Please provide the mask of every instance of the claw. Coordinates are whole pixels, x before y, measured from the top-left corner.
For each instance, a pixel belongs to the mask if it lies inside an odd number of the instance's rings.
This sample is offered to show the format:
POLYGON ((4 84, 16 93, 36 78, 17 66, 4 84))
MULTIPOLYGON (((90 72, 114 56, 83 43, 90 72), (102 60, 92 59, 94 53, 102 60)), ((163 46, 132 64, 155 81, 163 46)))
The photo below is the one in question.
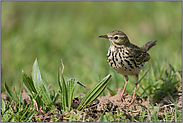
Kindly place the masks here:
POLYGON ((133 98, 129 105, 126 107, 130 107, 134 102, 136 98, 137 97, 133 98))
POLYGON ((124 97, 128 95, 129 94, 125 94, 121 96, 121 101, 125 101, 124 98, 124 97))

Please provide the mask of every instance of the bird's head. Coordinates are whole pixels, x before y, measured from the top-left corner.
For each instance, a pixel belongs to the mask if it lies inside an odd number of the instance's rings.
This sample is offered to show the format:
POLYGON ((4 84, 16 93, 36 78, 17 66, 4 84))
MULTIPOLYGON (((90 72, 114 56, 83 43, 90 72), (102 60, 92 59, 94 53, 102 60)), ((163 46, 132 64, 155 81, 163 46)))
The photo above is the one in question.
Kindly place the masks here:
POLYGON ((126 34, 124 32, 115 30, 116 31, 112 31, 107 34, 108 35, 102 35, 98 37, 105 38, 106 38, 110 41, 111 45, 119 46, 124 45, 128 45, 130 43, 128 38, 126 34))

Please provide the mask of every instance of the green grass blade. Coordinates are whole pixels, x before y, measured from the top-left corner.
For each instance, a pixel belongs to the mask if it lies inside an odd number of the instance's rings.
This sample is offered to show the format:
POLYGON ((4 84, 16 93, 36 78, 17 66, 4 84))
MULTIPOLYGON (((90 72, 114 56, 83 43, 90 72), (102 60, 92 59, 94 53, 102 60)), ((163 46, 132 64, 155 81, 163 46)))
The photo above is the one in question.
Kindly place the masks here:
POLYGON ((31 122, 33 120, 31 120, 35 113, 36 113, 35 109, 31 111, 28 115, 24 122, 31 122))
POLYGON ((18 96, 7 86, 6 82, 5 81, 4 87, 9 97, 17 103, 19 102, 18 96))
POLYGON ((32 96, 34 92, 36 95, 37 93, 37 92, 35 88, 34 84, 31 78, 22 70, 22 76, 23 82, 26 88, 29 92, 32 96))
POLYGON ((55 103, 59 97, 60 95, 60 93, 58 89, 57 91, 55 91, 54 97, 52 99, 53 103, 55 103))
POLYGON ((22 100, 22 88, 23 82, 21 82, 21 87, 19 100, 18 112, 20 108, 22 103, 21 104, 22 100))
POLYGON ((46 105, 50 106, 51 111, 52 110, 56 109, 50 97, 50 94, 43 79, 42 79, 38 64, 37 59, 36 57, 36 59, 33 66, 32 73, 32 78, 36 89, 40 96, 42 100, 46 105))
POLYGON ((67 92, 68 96, 68 103, 69 111, 71 109, 72 99, 73 99, 73 95, 75 87, 75 86, 77 83, 78 82, 74 79, 72 79, 68 81, 67 84, 67 90, 68 94, 67 92))
POLYGON ((5 103, 3 99, 2 98, 1 96, 1 111, 3 111, 4 113, 5 109, 5 103))
POLYGON ((62 96, 62 107, 63 111, 66 111, 67 107, 70 111, 73 97, 73 95, 76 83, 84 87, 85 88, 86 88, 85 85, 84 85, 80 82, 74 79, 72 79, 66 82, 63 76, 64 66, 62 59, 61 58, 62 69, 61 71, 61 68, 59 68, 58 73, 58 85, 59 85, 62 96))
POLYGON ((86 86, 80 82, 78 81, 77 80, 77 84, 81 85, 82 87, 86 88, 86 86))
POLYGON ((64 77, 62 76, 61 86, 62 96, 62 106, 64 111, 66 111, 66 109, 68 106, 68 98, 67 91, 67 87, 64 77))
POLYGON ((111 74, 108 74, 102 81, 97 84, 89 91, 87 93, 83 99, 82 100, 80 104, 77 109, 78 110, 80 111, 84 107, 97 98, 103 91, 106 87, 109 79, 111 78, 111 74))
MULTIPOLYGON (((24 117, 25 119, 25 116, 32 106, 33 105, 33 101, 31 101, 31 103, 27 109, 25 111, 20 119, 21 122, 24 117)), ((28 119, 28 116, 25 120, 24 122, 26 122, 26 119, 28 119)))
POLYGON ((65 111, 66 111, 66 110, 68 106, 68 101, 67 86, 67 82, 66 84, 65 80, 63 76, 64 66, 62 59, 61 58, 62 70, 61 72, 61 68, 59 68, 58 73, 58 82, 62 96, 62 110, 65 111))
POLYGON ((73 114, 72 111, 69 119, 69 122, 73 122, 72 121, 73 114))
POLYGON ((38 94, 38 92, 37 92, 33 82, 31 78, 22 70, 22 80, 24 85, 26 89, 36 101, 38 105, 39 109, 41 105, 41 99, 38 94))
POLYGON ((114 93, 110 88, 107 87, 107 89, 112 97, 113 96, 115 95, 115 91, 114 93))

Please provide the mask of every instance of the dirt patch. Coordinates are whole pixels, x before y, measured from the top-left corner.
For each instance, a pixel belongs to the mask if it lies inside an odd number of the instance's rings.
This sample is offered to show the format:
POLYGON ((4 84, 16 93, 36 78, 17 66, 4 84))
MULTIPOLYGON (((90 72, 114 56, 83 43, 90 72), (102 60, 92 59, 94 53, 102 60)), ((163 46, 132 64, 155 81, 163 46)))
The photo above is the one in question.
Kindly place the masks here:
MULTIPOLYGON (((130 121, 132 120, 132 116, 136 119, 138 120, 141 115, 142 112, 146 112, 149 116, 151 116, 157 111, 158 107, 158 105, 163 105, 160 109, 159 113, 163 115, 164 115, 165 111, 171 111, 169 110, 173 108, 171 107, 176 107, 172 104, 174 103, 168 103, 171 102, 169 96, 164 97, 160 102, 159 104, 154 104, 155 108, 151 110, 149 110, 149 106, 150 108, 151 106, 149 99, 149 98, 146 97, 142 98, 137 95, 136 94, 136 99, 134 103, 134 104, 129 107, 126 106, 131 102, 132 98, 132 95, 126 95, 124 98, 124 102, 120 101, 119 101, 123 89, 122 88, 118 88, 118 91, 116 95, 112 96, 108 95, 106 96, 98 97, 96 100, 89 104, 90 105, 91 105, 93 106, 88 107, 88 105, 84 111, 85 111, 91 116, 94 118, 99 118, 99 113, 104 112, 113 112, 114 115, 116 113, 118 109, 123 112, 123 115, 127 118, 125 119, 130 121), (93 105, 91 104, 94 103, 96 105, 93 105), (95 110, 94 108, 95 106, 95 110)), ((182 93, 178 93, 173 95, 172 94, 173 99, 178 101, 177 105, 177 109, 180 110, 182 110, 182 93)), ((148 122, 150 117, 146 117, 146 122, 148 122)))
MULTIPOLYGON (((122 92, 122 88, 118 88, 118 91, 116 95, 112 96, 110 95, 99 97, 88 105, 81 111, 84 112, 85 112, 86 116, 90 117, 93 119, 97 119, 99 118, 101 113, 110 112, 111 112, 114 114, 116 114, 118 110, 122 111, 123 113, 124 118, 125 116, 126 121, 131 121, 133 116, 136 119, 138 119, 142 112, 144 112, 151 116, 158 110, 155 108, 151 110, 149 110, 151 106, 149 99, 146 97, 142 98, 137 95, 136 94, 136 99, 134 103, 134 104, 129 107, 126 106, 131 102, 132 98, 132 95, 127 95, 124 97, 124 101, 119 101, 122 92)), ((167 96, 163 98, 159 102, 154 104, 155 107, 159 105, 164 105, 160 107, 159 114, 163 116, 165 111, 169 111, 173 108, 171 107, 175 107, 173 103, 169 103, 171 102, 169 98, 169 96, 167 96)), ((175 93, 177 94, 173 94, 172 96, 175 101, 177 101, 177 109, 181 111, 182 109, 182 93, 175 93)), ((24 92, 22 94, 22 99, 26 104, 30 104, 31 102, 30 98, 28 93, 24 92)), ((72 108, 76 109, 81 101, 83 99, 75 98, 74 98, 72 102, 72 108)), ((44 118, 41 114, 42 120, 40 121, 45 122, 43 121, 49 122, 52 120, 51 119, 50 115, 54 114, 48 112, 47 116, 45 117, 44 118)), ((6 94, 2 93, 1 96, 5 102, 6 106, 8 104, 10 100, 6 94)), ((61 110, 61 107, 59 101, 58 103, 55 103, 56 108, 59 109, 56 111, 61 110)), ((147 117, 145 119, 148 123, 148 117, 147 117)), ((40 116, 38 115, 40 114, 36 114, 36 117, 40 116)), ((60 115, 61 116, 64 114, 60 115)))

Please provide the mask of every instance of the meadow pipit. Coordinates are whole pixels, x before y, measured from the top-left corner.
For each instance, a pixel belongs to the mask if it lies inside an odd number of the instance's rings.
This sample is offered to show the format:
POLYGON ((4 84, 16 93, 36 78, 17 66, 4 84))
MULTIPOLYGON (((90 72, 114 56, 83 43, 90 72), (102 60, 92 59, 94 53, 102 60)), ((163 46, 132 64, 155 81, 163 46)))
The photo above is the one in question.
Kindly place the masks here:
POLYGON ((130 104, 127 106, 131 106, 134 103, 136 90, 138 82, 138 75, 140 71, 143 67, 145 63, 145 62, 149 61, 151 57, 150 56, 147 52, 150 48, 156 44, 156 41, 150 41, 145 44, 141 47, 139 47, 131 43, 130 42, 127 36, 124 32, 115 30, 110 32, 106 35, 102 35, 98 37, 105 38, 107 38, 110 42, 110 46, 107 53, 107 60, 110 66, 125 77, 126 81, 122 92, 121 101, 123 101, 124 93, 128 79, 128 75, 136 76, 135 77, 135 87, 133 97, 130 104))

